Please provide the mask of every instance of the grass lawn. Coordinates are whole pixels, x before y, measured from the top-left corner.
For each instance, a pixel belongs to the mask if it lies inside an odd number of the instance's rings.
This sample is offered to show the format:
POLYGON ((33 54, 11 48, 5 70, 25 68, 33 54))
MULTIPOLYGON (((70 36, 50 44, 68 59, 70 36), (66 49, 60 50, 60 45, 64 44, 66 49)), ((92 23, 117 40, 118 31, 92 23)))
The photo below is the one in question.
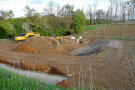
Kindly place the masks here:
POLYGON ((124 41, 135 41, 135 39, 129 38, 112 38, 114 39, 124 41))
POLYGON ((0 42, 14 42, 14 40, 4 39, 0 39, 0 42))
POLYGON ((101 27, 103 25, 86 25, 82 27, 82 30, 95 30, 101 27))
POLYGON ((44 83, 32 78, 28 78, 24 76, 21 76, 17 74, 10 72, 4 69, 1 69, 0 67, 0 90, 64 90, 63 88, 55 86, 55 85, 48 84, 44 83))

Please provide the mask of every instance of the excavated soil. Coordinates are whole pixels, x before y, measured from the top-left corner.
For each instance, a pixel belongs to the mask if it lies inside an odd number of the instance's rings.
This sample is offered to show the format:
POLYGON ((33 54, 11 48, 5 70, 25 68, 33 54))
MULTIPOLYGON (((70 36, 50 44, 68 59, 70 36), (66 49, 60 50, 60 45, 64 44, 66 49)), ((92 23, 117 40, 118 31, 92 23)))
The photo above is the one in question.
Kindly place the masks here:
POLYGON ((30 38, 25 41, 22 43, 21 43, 14 48, 13 51, 20 52, 31 53, 35 52, 33 53, 37 53, 52 54, 52 53, 59 54, 68 54, 68 55, 74 50, 85 44, 86 44, 86 42, 82 44, 78 44, 74 39, 74 41, 69 39, 71 38, 68 37, 62 38, 64 39, 63 42, 59 43, 57 40, 53 39, 50 37, 46 37, 40 36, 42 37, 35 37, 37 36, 30 38), (70 41, 72 42, 64 42, 66 41, 70 41))
POLYGON ((63 80, 63 81, 57 84, 57 86, 64 87, 62 88, 66 88, 70 85, 69 84, 66 80, 63 80))
POLYGON ((34 48, 41 49, 45 47, 49 47, 47 48, 51 47, 49 48, 53 47, 56 47, 59 43, 55 40, 50 37, 46 37, 40 36, 42 37, 35 37, 37 36, 30 38, 25 41, 26 44, 29 45, 34 48))
POLYGON ((30 46, 26 44, 22 43, 20 44, 15 48, 11 51, 19 52, 30 53, 34 53, 34 48, 33 48, 30 46))
POLYGON ((64 50, 62 46, 60 46, 59 42, 57 40, 53 39, 50 37, 46 37, 40 36, 42 37, 34 37, 27 39, 24 43, 32 47, 37 51, 34 52, 41 53, 62 53, 64 50))

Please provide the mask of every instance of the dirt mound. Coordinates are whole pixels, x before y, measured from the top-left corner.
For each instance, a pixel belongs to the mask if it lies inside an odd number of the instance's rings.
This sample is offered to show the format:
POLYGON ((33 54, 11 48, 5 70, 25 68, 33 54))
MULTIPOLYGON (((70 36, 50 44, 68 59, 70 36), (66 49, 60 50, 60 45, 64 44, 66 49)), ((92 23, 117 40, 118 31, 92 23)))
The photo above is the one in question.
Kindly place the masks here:
POLYGON ((42 36, 38 37, 35 36, 35 37, 30 38, 25 41, 26 44, 29 45, 34 48, 39 49, 47 48, 51 48, 55 47, 59 45, 59 42, 55 40, 50 37, 46 37, 42 36))
POLYGON ((57 84, 57 86, 64 87, 62 88, 66 88, 70 85, 69 84, 66 80, 63 80, 63 81, 57 84))
POLYGON ((24 43, 34 48, 35 50, 35 52, 40 53, 48 53, 46 54, 51 53, 62 53, 67 51, 64 51, 64 49, 57 40, 53 39, 50 37, 46 37, 42 36, 38 37, 35 36, 35 37, 30 38, 25 41, 24 43))
POLYGON ((53 67, 51 66, 47 73, 50 74, 61 75, 66 76, 66 74, 62 72, 59 68, 55 67, 53 67))
POLYGON ((34 52, 34 48, 33 48, 30 46, 26 44, 22 43, 20 44, 15 48, 11 51, 19 52, 32 53, 34 52))

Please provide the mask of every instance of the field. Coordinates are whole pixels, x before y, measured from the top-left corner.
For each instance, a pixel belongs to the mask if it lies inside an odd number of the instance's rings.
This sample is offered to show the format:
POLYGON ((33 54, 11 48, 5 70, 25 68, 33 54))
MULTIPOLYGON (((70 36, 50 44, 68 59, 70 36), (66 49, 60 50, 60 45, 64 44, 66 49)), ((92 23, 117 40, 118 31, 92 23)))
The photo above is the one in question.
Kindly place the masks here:
POLYGON ((101 27, 103 25, 86 25, 81 28, 84 30, 95 30, 101 27))
MULTIPOLYGON (((90 88, 93 89, 113 89, 132 90, 135 88, 134 83, 134 76, 135 78, 134 72, 135 66, 134 68, 135 52, 135 25, 129 25, 125 26, 117 25, 103 25, 101 26, 95 30, 92 28, 96 28, 94 27, 85 27, 85 30, 82 36, 83 36, 82 41, 81 43, 77 43, 76 40, 70 40, 71 36, 66 36, 62 37, 64 41, 60 42, 60 43, 54 40, 50 39, 50 37, 34 37, 30 38, 24 42, 16 43, 13 41, 1 40, 0 43, 0 63, 6 64, 12 67, 21 69, 46 73, 50 75, 59 75, 67 77, 70 73, 74 73, 76 74, 70 77, 69 77, 61 82, 57 83, 57 86, 60 86, 65 88, 84 89, 89 90, 90 88), (103 46, 99 48, 99 51, 94 53, 94 54, 79 56, 71 55, 71 52, 81 47, 83 47, 92 44, 93 42, 96 43, 103 40, 107 40, 105 39, 113 41, 111 42, 109 46, 103 46), (87 30, 87 28, 89 29, 91 28, 91 30, 87 30)), ((73 37, 78 37, 78 35, 77 35, 73 37)))
POLYGON ((134 38, 135 32, 134 31, 135 25, 104 25, 102 26, 96 30, 91 30, 93 31, 89 30, 85 32, 86 33, 82 35, 84 35, 87 36, 85 35, 90 36, 104 37, 113 38, 134 38))

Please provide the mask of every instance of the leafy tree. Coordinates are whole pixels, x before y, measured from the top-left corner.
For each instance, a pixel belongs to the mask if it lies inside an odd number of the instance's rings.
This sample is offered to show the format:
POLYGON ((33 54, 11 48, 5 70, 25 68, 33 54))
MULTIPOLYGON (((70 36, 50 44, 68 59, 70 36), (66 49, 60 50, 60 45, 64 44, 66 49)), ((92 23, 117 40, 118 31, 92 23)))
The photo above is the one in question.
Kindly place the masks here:
POLYGON ((81 33, 82 32, 81 28, 84 24, 85 26, 86 20, 86 19, 85 15, 83 11, 78 9, 75 13, 73 17, 73 21, 75 21, 73 23, 75 31, 75 33, 81 33))
POLYGON ((1 25, 2 28, 6 31, 8 35, 12 35, 13 33, 12 24, 9 22, 2 22, 1 25))
POLYGON ((32 16, 26 17, 26 21, 29 22, 40 24, 40 25, 43 24, 41 17, 39 13, 36 13, 32 16))
POLYGON ((24 33, 24 30, 22 26, 24 22, 25 24, 26 20, 25 18, 16 18, 14 19, 8 19, 7 21, 11 23, 13 27, 14 31, 13 35, 16 36, 17 36, 21 33, 24 33))
POLYGON ((0 25, 0 39, 7 38, 8 38, 8 35, 4 28, 0 25))

